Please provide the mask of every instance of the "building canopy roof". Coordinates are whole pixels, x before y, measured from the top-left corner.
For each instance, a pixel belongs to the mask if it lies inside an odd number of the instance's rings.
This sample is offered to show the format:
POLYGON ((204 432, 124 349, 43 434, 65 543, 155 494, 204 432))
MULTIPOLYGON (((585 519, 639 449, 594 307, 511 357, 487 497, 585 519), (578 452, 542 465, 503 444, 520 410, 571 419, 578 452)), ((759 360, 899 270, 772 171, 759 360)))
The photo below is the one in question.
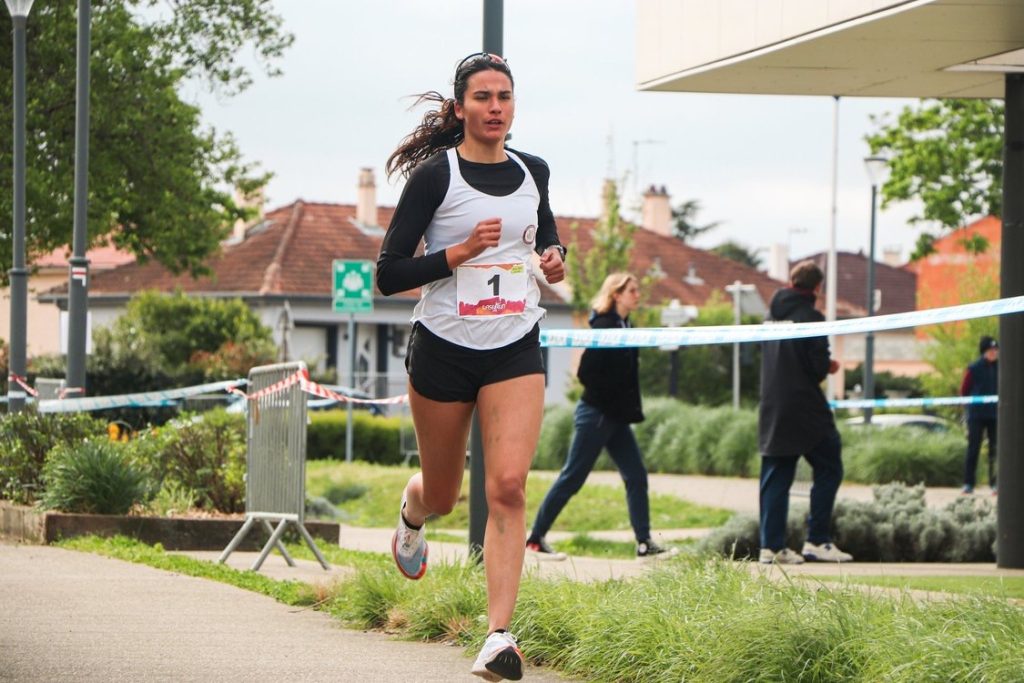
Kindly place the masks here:
POLYGON ((1017 0, 731 0, 720 2, 685 0, 669 3, 644 0, 637 4, 637 83, 640 90, 762 94, 891 97, 1002 98, 1005 72, 1024 71, 1024 2, 1017 0))

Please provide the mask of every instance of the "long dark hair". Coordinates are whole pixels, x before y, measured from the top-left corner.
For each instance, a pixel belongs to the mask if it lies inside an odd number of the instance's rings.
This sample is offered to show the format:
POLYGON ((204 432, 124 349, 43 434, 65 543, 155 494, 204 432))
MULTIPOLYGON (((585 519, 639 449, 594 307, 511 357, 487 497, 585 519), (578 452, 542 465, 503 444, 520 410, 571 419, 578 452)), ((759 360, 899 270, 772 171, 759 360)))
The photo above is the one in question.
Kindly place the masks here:
POLYGON ((464 138, 464 124, 455 116, 455 102, 463 103, 469 79, 472 75, 484 70, 494 70, 506 74, 514 87, 514 81, 507 63, 499 57, 485 53, 478 53, 465 59, 457 66, 454 81, 453 98, 447 98, 434 90, 418 95, 411 109, 423 103, 437 103, 437 109, 431 109, 425 113, 421 122, 413 132, 404 138, 387 160, 385 169, 389 179, 396 171, 405 177, 419 164, 438 152, 459 145, 464 138))

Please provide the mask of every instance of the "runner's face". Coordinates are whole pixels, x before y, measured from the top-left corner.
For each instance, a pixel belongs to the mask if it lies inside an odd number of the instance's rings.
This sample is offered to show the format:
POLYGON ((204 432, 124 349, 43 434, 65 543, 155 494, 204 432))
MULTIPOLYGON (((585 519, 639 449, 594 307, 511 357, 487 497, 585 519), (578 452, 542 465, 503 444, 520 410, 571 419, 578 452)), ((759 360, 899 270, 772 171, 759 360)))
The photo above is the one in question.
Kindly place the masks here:
POLYGON ((511 81, 504 73, 490 69, 484 69, 469 77, 463 103, 455 103, 456 116, 464 122, 466 138, 485 144, 503 144, 512 123, 515 107, 511 81))

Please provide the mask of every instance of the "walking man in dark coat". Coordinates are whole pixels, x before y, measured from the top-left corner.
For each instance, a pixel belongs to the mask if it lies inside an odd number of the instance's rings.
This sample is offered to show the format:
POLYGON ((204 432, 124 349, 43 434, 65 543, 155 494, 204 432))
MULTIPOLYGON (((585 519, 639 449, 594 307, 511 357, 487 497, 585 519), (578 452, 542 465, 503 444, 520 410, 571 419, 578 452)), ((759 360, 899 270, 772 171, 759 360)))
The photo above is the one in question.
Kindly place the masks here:
MULTIPOLYGON (((997 440, 997 403, 975 403, 966 405, 968 435, 968 443, 965 460, 965 469, 963 493, 968 494, 973 493, 975 487, 977 466, 983 435, 987 431, 989 447, 989 482, 993 495, 997 490, 996 470, 997 440)), ((960 391, 962 396, 998 395, 998 342, 990 336, 982 336, 979 343, 979 358, 969 365, 965 372, 960 391)))
MULTIPOLYGON (((802 564, 805 560, 843 562, 852 560, 852 556, 842 551, 831 542, 830 529, 833 506, 843 475, 840 436, 836 428, 833 414, 820 385, 827 375, 840 369, 838 362, 831 359, 827 337, 764 342, 763 346, 759 419, 759 447, 762 458, 760 485, 760 563, 802 564), (789 494, 800 456, 806 457, 813 470, 807 540, 800 555, 785 546, 789 494)), ((824 321, 824 316, 813 306, 824 279, 822 271, 812 260, 797 263, 790 273, 791 285, 775 293, 770 306, 770 321, 803 323, 824 321)))

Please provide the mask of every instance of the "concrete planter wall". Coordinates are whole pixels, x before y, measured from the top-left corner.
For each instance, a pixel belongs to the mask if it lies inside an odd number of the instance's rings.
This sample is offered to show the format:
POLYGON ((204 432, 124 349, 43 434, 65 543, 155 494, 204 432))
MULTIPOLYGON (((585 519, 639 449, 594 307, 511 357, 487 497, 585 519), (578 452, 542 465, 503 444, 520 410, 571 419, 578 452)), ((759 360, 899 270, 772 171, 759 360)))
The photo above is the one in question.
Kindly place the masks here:
MULTIPOLYGON (((35 544, 47 544, 63 539, 86 535, 108 536, 123 535, 151 544, 160 543, 166 550, 223 550, 244 522, 243 518, 176 518, 83 514, 43 511, 33 507, 12 504, 6 501, 0 501, 0 536, 20 542, 35 544)), ((340 527, 337 523, 306 520, 305 526, 315 539, 335 544, 339 541, 340 527)), ((259 550, 268 538, 261 528, 249 533, 238 550, 259 550)))

